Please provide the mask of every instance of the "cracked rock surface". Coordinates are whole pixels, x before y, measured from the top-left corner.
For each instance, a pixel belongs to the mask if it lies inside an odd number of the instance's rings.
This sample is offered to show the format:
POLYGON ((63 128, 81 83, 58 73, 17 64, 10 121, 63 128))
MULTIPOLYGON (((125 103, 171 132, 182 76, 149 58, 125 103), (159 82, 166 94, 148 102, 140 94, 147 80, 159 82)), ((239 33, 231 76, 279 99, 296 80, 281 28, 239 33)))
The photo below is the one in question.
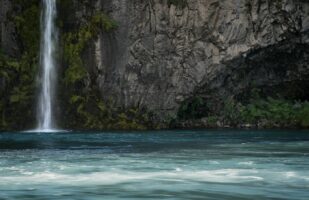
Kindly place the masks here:
POLYGON ((263 0, 188 0, 185 8, 180 8, 174 5, 168 5, 167 1, 157 0, 142 1, 132 0, 114 0, 112 1, 101 1, 101 9, 109 13, 119 24, 118 30, 112 34, 102 34, 97 43, 101 44, 101 51, 96 53, 98 62, 97 67, 103 69, 97 80, 103 94, 114 97, 122 105, 129 106, 133 105, 146 107, 164 115, 175 114, 181 102, 189 97, 199 94, 211 99, 229 96, 236 96, 254 87, 264 87, 285 84, 292 81, 308 81, 308 58, 309 2, 288 0, 277 1, 263 0))
MULTIPOLYGON (((82 2, 74 1, 73 12, 78 22, 82 22, 87 14, 96 11, 104 11, 118 23, 118 29, 110 33, 101 32, 98 38, 92 41, 83 55, 85 66, 95 81, 103 97, 107 99, 112 98, 120 106, 128 107, 133 106, 144 107, 158 114, 162 119, 176 114, 181 102, 198 94, 207 99, 214 101, 230 97, 240 98, 248 91, 254 88, 264 88, 266 92, 273 92, 284 93, 283 88, 292 88, 295 84, 303 90, 309 86, 309 68, 308 64, 309 46, 309 1, 305 0, 188 0, 184 8, 171 4, 166 0, 87 0, 82 2)), ((0 12, 1 34, 1 48, 12 54, 18 54, 13 36, 14 31, 9 23, 6 24, 5 11, 9 5, 10 0, 1 0, 0 12)))

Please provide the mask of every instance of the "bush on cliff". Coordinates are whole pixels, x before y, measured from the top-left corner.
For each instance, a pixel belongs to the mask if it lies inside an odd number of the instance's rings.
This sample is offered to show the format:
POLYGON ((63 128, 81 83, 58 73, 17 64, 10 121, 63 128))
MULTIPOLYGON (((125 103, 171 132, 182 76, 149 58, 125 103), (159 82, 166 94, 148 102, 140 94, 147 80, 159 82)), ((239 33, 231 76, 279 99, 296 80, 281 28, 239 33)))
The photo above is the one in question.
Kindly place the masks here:
POLYGON ((264 128, 279 128, 290 127, 309 128, 309 102, 292 101, 284 99, 267 97, 268 98, 254 97, 246 104, 242 104, 232 99, 228 99, 222 102, 219 110, 215 111, 211 110, 211 106, 207 105, 206 101, 200 98, 197 100, 190 100, 183 103, 178 112, 178 120, 194 120, 204 118, 211 119, 213 126, 215 123, 213 119, 215 119, 225 126, 238 127, 244 124, 249 124, 253 126, 264 128))

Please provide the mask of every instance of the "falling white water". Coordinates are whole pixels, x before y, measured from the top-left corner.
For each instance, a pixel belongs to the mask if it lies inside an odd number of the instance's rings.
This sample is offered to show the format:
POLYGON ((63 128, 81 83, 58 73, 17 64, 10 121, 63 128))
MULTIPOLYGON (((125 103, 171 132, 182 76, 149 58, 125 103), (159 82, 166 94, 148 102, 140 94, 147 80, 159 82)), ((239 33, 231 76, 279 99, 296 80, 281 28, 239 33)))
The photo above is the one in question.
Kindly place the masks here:
POLYGON ((55 91, 55 81, 56 77, 55 62, 54 56, 57 32, 54 23, 56 15, 56 0, 43 0, 43 14, 41 22, 41 30, 42 34, 41 45, 41 62, 40 85, 40 90, 39 97, 37 118, 38 124, 37 130, 42 132, 52 130, 55 128, 55 123, 53 117, 53 104, 54 106, 53 98, 55 91))

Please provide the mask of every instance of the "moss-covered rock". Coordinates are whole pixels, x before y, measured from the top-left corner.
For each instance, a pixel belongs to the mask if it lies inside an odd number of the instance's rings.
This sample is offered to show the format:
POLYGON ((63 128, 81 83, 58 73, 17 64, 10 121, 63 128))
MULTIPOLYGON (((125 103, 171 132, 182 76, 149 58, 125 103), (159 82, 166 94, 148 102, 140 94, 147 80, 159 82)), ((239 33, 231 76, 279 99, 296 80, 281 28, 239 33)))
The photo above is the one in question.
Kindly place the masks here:
MULTIPOLYGON (((64 91, 60 97, 62 106, 66 108, 64 112, 65 118, 64 122, 61 126, 66 128, 89 129, 101 130, 104 129, 129 130, 143 130, 152 126, 151 119, 151 114, 142 109, 133 108, 127 109, 116 107, 113 100, 103 101, 95 85, 91 82, 89 73, 82 58, 82 54, 90 43, 97 38, 100 32, 111 32, 117 28, 117 23, 102 12, 96 12, 85 18, 87 22, 75 24, 75 27, 68 31, 64 31, 61 37, 62 39, 63 55, 64 65, 65 67, 62 80, 62 90, 64 91)), ((67 20, 67 18, 59 19, 59 24, 64 24, 67 22, 60 22, 63 20, 67 20)))
POLYGON ((1 118, 0 129, 23 129, 32 126, 34 122, 33 117, 34 113, 33 104, 35 101, 36 86, 35 82, 37 73, 39 59, 40 33, 40 0, 32 0, 26 1, 14 0, 13 7, 9 17, 10 21, 14 23, 21 51, 21 56, 17 55, 13 57, 6 54, 5 51, 0 51, 0 80, 5 83, 4 86, 0 92, 0 108, 1 118))

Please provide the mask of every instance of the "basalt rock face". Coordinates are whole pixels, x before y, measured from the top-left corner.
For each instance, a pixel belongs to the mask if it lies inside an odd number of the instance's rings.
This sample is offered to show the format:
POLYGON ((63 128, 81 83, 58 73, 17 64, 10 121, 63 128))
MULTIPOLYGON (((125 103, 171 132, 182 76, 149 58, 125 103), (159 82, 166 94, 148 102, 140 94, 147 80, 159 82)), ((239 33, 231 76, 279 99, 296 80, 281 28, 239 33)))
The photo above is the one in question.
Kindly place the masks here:
MULTIPOLYGON (((309 1, 305 0, 131 0, 89 0, 83 1, 65 0, 58 2, 58 8, 62 23, 59 28, 59 34, 76 28, 80 24, 87 24, 87 19, 94 13, 102 11, 117 22, 117 29, 108 32, 103 30, 99 32, 98 36, 92 39, 82 53, 83 62, 91 80, 98 89, 103 99, 112 99, 118 107, 128 108, 133 107, 144 108, 157 114, 158 118, 163 121, 176 115, 181 103, 197 95, 203 97, 206 101, 219 102, 227 98, 232 98, 243 101, 253 88, 261 88, 266 95, 275 93, 296 99, 309 100, 309 76, 309 1)), ((20 50, 14 25, 7 17, 7 13, 15 1, 9 0, 0 0, 0 9, 1 37, 0 42, 2 51, 11 56, 18 57, 20 50)), ((0 76, 0 91, 2 85, 0 76)), ((58 50, 61 54, 61 45, 58 50)))
POLYGON ((102 34, 95 44, 95 54, 96 65, 92 66, 98 70, 97 83, 105 97, 112 96, 120 105, 129 106, 133 105, 147 108, 154 111, 164 118, 169 115, 173 116, 183 101, 198 94, 212 101, 221 100, 228 97, 242 98, 249 91, 253 88, 263 88, 267 92, 285 93, 284 87, 294 90, 294 84, 301 90, 301 98, 307 98, 308 93, 302 94, 308 89, 309 73, 308 57, 309 53, 309 2, 305 0, 285 0, 279 1, 257 0, 187 0, 185 5, 175 5, 177 1, 155 0, 146 1, 128 0, 115 0, 111 1, 100 1, 101 9, 108 13, 120 24, 117 31, 111 34, 102 34))

